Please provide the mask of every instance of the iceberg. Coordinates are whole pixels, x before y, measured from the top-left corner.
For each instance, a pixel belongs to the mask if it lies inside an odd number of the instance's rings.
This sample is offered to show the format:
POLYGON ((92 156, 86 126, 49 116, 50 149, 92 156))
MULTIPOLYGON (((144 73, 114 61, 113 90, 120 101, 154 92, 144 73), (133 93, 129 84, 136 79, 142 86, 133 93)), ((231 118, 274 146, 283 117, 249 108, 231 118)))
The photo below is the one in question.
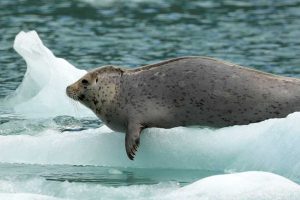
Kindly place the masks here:
POLYGON ((57 58, 43 43, 35 31, 23 32, 22 30, 16 37, 14 43, 14 48, 23 58, 26 61, 27 69, 22 82, 15 92, 7 98, 8 104, 12 106, 14 110, 17 114, 25 115, 27 117, 51 117, 59 115, 69 115, 78 117, 89 116, 93 116, 92 112, 68 98, 65 93, 65 88, 70 84, 74 82, 84 75, 87 71, 78 69, 62 58, 57 58))
MULTIPOLYGON (((62 132, 50 126, 37 133, 14 135, 0 135, 0 162, 4 163, 53 164, 87 165, 119 167, 193 169, 219 171, 229 173, 244 171, 268 171, 266 172, 249 172, 229 174, 209 177, 198 181, 182 188, 172 186, 172 191, 152 198, 157 199, 209 199, 219 200, 236 199, 246 200, 251 199, 296 199, 300 199, 299 185, 283 177, 271 173, 276 173, 294 180, 299 180, 300 168, 300 113, 296 112, 291 114, 285 118, 267 120, 253 124, 215 129, 204 127, 178 127, 170 129, 150 128, 142 132, 140 148, 134 162, 128 160, 125 151, 123 133, 114 132, 105 126, 95 129, 62 132)), ((22 82, 15 92, 7 98, 9 104, 16 112, 29 118, 49 118, 60 115, 68 115, 77 117, 94 116, 92 112, 68 98, 65 93, 66 86, 80 78, 87 71, 78 69, 63 59, 55 57, 51 51, 44 45, 35 31, 21 32, 15 38, 14 48, 26 61, 27 69, 22 82)), ((54 199, 57 197, 47 196, 38 196, 44 194, 22 194, 28 191, 15 191, 21 193, 15 194, 0 193, 0 198, 13 199, 54 199)), ((79 185, 68 183, 62 183, 70 187, 86 187, 86 185, 79 185)), ((107 187, 107 196, 115 193, 107 187)), ((129 188, 117 188, 123 191, 129 188)), ((138 187, 131 187, 132 192, 138 187)), ((94 188, 97 194, 99 188, 94 188)))
MULTIPOLYGON (((126 156, 124 146, 124 134, 113 132, 105 126, 99 128, 73 132, 60 132, 51 128, 36 135, 0 135, 0 162, 40 164, 57 164, 90 165, 120 167, 198 169, 230 172, 254 170, 260 170, 277 173, 292 178, 299 178, 300 170, 300 127, 299 123, 300 113, 296 112, 282 119, 271 119, 247 125, 214 129, 202 127, 180 127, 169 129, 152 128, 144 130, 141 137, 141 146, 134 162, 129 161, 126 156)), ((21 85, 8 99, 16 112, 31 117, 50 117, 59 115, 86 116, 94 116, 92 112, 77 103, 77 111, 74 107, 74 102, 66 96, 65 91, 66 86, 75 81, 87 72, 84 70, 80 70, 73 66, 64 59, 55 57, 51 51, 44 45, 35 31, 26 32, 20 32, 16 37, 14 44, 15 50, 23 57, 27 64, 27 70, 21 85)))
POLYGON ((286 118, 278 119, 272 119, 257 123, 241 126, 236 126, 219 129, 183 127, 168 129, 151 128, 143 131, 141 137, 141 144, 134 163, 128 159, 125 152, 124 142, 125 134, 114 132, 105 126, 95 129, 91 128, 86 130, 78 131, 69 131, 61 132, 50 127, 47 129, 32 135, 0 135, 0 162, 7 163, 52 164, 88 165, 118 167, 155 168, 190 169, 209 170, 227 172, 234 172, 254 170, 273 172, 294 179, 299 179, 300 169, 300 150, 299 146, 300 142, 299 125, 300 113, 293 113, 286 118))
POLYGON ((199 180, 189 185, 172 192, 161 199, 168 199, 211 200, 276 200, 296 200, 300 199, 300 186, 297 184, 285 178, 271 173, 263 172, 254 172, 247 172, 231 174, 213 176, 199 180))

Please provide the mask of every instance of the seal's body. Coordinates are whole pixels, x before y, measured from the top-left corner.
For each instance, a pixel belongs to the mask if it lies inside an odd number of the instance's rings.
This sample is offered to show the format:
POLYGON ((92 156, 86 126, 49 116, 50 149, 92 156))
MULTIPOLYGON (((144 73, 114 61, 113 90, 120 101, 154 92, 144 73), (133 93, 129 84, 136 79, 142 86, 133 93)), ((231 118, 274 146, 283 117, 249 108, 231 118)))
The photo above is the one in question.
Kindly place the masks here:
POLYGON ((290 113, 300 110, 300 79, 277 76, 206 57, 182 57, 134 69, 124 69, 111 66, 102 67, 90 72, 78 81, 67 88, 68 96, 79 101, 94 111, 96 115, 112 129, 121 132, 126 132, 126 148, 127 154, 132 160, 139 143, 140 132, 143 128, 152 127, 168 128, 180 126, 199 125, 215 127, 221 127, 246 124, 262 121, 266 119, 284 117, 290 113))

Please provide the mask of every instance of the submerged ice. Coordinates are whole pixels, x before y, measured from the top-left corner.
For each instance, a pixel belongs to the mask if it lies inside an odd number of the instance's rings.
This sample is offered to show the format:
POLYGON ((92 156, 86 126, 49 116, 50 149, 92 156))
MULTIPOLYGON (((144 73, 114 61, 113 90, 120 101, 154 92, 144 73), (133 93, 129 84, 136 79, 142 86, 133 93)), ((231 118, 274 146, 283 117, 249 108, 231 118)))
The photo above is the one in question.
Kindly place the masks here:
MULTIPOLYGON (((62 132, 50 126, 34 134, 0 135, 0 163, 56 164, 90 165, 120 167, 153 168, 202 169, 229 172, 256 170, 273 172, 295 180, 299 180, 300 168, 300 127, 299 123, 300 113, 294 113, 283 119, 270 119, 259 123, 215 129, 200 127, 180 127, 169 129, 148 128, 142 132, 140 148, 134 162, 128 160, 125 152, 124 141, 124 134, 113 132, 105 126, 95 129, 62 132)), ((55 57, 49 49, 45 47, 35 31, 21 32, 15 38, 14 49, 23 57, 27 65, 27 70, 22 82, 16 91, 7 98, 9 105, 13 107, 15 112, 29 118, 50 118, 60 115, 68 115, 77 117, 94 116, 87 108, 73 102, 65 94, 65 87, 75 81, 87 72, 83 70, 79 70, 63 59, 55 57)), ((300 199, 299 186, 291 181, 274 174, 259 172, 246 172, 248 173, 214 176, 201 180, 180 189, 173 185, 166 187, 167 192, 163 192, 154 186, 152 196, 143 199, 171 199, 176 196, 192 199, 249 199, 254 195, 259 199, 300 199), (159 197, 157 191, 166 195, 159 197), (213 194, 220 194, 219 198, 213 194)), ((0 188, 0 197, 6 197, 10 199, 32 198, 49 199, 61 198, 66 199, 77 199, 73 196, 56 196, 49 193, 22 190, 18 187, 19 181, 8 182, 0 181, 0 185, 11 184, 9 191, 0 188), (15 192, 20 194, 5 194, 8 192, 15 192)), ((144 191, 143 187, 149 189, 150 186, 116 188, 114 189, 102 186, 88 187, 83 184, 61 183, 62 186, 74 191, 92 190, 96 193, 103 192, 107 195, 117 195, 129 190, 128 196, 134 198, 138 196, 132 196, 138 190, 144 191)), ((44 183, 37 180, 41 188, 44 183)), ((29 185, 36 185, 35 179, 29 185)), ((4 122, 0 127, 6 126, 4 122)))

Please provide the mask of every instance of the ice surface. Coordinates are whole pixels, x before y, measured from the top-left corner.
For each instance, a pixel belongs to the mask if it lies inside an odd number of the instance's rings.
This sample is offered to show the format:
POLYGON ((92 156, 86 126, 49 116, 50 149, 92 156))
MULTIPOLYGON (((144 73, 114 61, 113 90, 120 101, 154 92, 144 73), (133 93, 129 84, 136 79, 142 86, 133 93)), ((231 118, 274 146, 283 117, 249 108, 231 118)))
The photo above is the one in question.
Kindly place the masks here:
POLYGON ((11 193, 0 193, 0 199, 3 200, 63 200, 60 198, 56 198, 43 195, 34 194, 18 193, 17 194, 11 193))
POLYGON ((31 200, 36 198, 29 198, 32 197, 42 197, 41 200, 62 200, 60 199, 69 200, 121 200, 132 199, 136 200, 147 199, 158 199, 156 197, 161 197, 161 195, 168 194, 174 191, 179 188, 178 184, 174 183, 163 183, 152 185, 139 185, 125 186, 115 187, 105 186, 98 184, 85 183, 75 182, 65 182, 47 181, 42 178, 30 178, 25 180, 24 179, 0 180, 0 199, 3 200, 9 199, 24 200, 31 200), (26 196, 26 192, 28 198, 22 198, 26 196), (7 194, 8 193, 14 193, 16 194, 7 194), (12 198, 5 198, 10 197, 12 198))
POLYGON ((83 116, 92 115, 91 111, 81 105, 77 105, 69 98, 65 95, 65 88, 70 84, 74 82, 84 75, 87 72, 84 70, 80 70, 76 68, 64 59, 55 57, 51 51, 46 47, 44 45, 35 31, 25 32, 21 31, 16 37, 14 43, 14 48, 23 58, 26 61, 27 69, 22 82, 16 91, 8 98, 9 104, 13 106, 16 112, 27 116, 42 117, 62 115, 83 116))
POLYGON ((98 129, 91 129, 75 132, 60 132, 56 130, 50 130, 43 131, 36 135, 7 135, 0 136, 0 162, 13 163, 90 165, 121 167, 160 168, 197 169, 202 169, 220 171, 237 171, 260 170, 279 173, 284 176, 297 179, 300 173, 300 137, 299 128, 300 113, 294 113, 283 119, 272 119, 259 123, 242 126, 229 127, 220 129, 198 128, 189 128, 179 127, 171 129, 160 129, 154 128, 143 131, 141 138, 141 144, 134 163, 128 159, 125 152, 124 141, 124 134, 113 132, 105 126, 98 129))
POLYGON ((285 178, 271 173, 261 172, 245 172, 241 173, 213 176, 206 178, 202 179, 187 186, 179 189, 167 195, 167 197, 162 199, 186 199, 193 200, 191 199, 206 200, 296 200, 300 199, 300 186, 297 184, 285 178))
POLYGON ((300 200, 300 186, 293 182, 283 177, 271 173, 261 172, 244 172, 240 173, 214 176, 202 179, 184 187, 180 188, 178 184, 174 182, 166 183, 161 183, 153 185, 139 185, 115 187, 103 186, 104 185, 75 182, 63 182, 47 181, 43 178, 13 179, 0 180, 0 199, 32 200, 36 199, 41 200, 60 200, 58 199, 87 200, 105 199, 116 200, 122 199, 159 200, 172 200, 176 199, 203 200, 300 200))

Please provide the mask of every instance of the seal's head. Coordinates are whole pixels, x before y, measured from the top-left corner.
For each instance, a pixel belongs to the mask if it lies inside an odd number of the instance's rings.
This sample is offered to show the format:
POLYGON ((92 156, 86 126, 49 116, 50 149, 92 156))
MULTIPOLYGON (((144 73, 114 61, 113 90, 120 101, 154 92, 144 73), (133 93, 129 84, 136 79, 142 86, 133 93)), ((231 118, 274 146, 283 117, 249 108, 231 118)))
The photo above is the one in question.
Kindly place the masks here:
POLYGON ((86 106, 90 108, 90 105, 91 101, 94 97, 95 96, 94 91, 96 88, 96 77, 94 73, 88 73, 71 85, 69 85, 66 89, 66 94, 71 98, 74 100, 78 101, 86 106))
POLYGON ((101 67, 89 72, 77 81, 66 88, 66 94, 74 100, 78 101, 84 105, 89 108, 97 114, 99 114, 99 108, 106 104, 107 106, 111 102, 115 95, 117 87, 120 81, 120 77, 124 71, 122 69, 111 66, 107 66, 105 67, 101 67))

